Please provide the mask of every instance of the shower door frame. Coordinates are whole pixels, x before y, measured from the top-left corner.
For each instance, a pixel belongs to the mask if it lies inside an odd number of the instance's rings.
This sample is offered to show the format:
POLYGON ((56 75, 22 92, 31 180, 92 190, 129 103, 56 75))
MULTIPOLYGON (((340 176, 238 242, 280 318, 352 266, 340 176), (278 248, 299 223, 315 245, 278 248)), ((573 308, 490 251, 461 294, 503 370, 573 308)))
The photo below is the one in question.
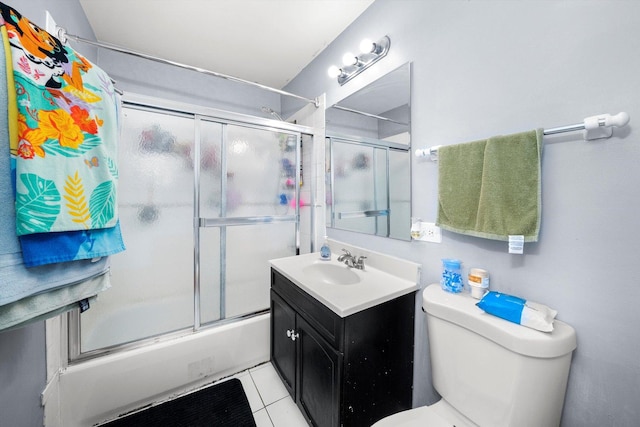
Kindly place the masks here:
MULTIPOLYGON (((136 94, 126 93, 121 100, 124 107, 145 111, 161 113, 190 118, 194 120, 194 219, 193 230, 194 260, 193 279, 194 319, 193 326, 175 331, 171 331, 137 340, 85 352, 81 352, 81 326, 79 310, 71 310, 65 320, 67 335, 66 339, 68 352, 67 363, 73 363, 122 351, 134 349, 161 341, 192 334, 227 323, 240 321, 268 312, 269 308, 259 311, 229 318, 224 318, 224 310, 220 311, 220 319, 203 324, 201 323, 200 296, 200 229, 208 227, 220 227, 263 224, 281 222, 295 222, 295 249, 296 255, 300 253, 300 197, 302 142, 303 135, 313 137, 318 134, 311 127, 205 107, 136 94), (200 218, 199 202, 200 196, 200 137, 201 125, 203 121, 244 127, 268 131, 295 134, 296 142, 295 215, 218 218, 200 218)), ((224 302, 221 291, 221 306, 224 302)), ((221 269, 221 275, 225 272, 221 269)))
MULTIPOLYGON (((194 229, 194 332, 202 327, 200 307, 200 264, 200 229, 205 228, 220 228, 220 318, 206 324, 215 324, 229 319, 250 317, 268 311, 268 307, 261 311, 228 318, 226 316, 226 242, 226 235, 227 227, 279 223, 295 223, 295 254, 300 254, 300 208, 299 203, 295 203, 295 213, 291 215, 284 215, 227 217, 226 195, 227 191, 227 181, 223 179, 221 190, 221 217, 213 218, 203 218, 199 210, 200 179, 198 175, 200 168, 194 168, 195 174, 194 178, 195 182, 194 215, 197 224, 194 229)), ((219 120, 210 116, 195 115, 196 140, 199 140, 202 122, 218 123, 222 125, 221 153, 226 152, 228 142, 227 131, 228 125, 273 132, 278 132, 283 129, 278 128, 258 126, 253 124, 233 122, 219 120)), ((296 136, 295 201, 300 200, 300 183, 301 145, 302 133, 285 131, 296 136)), ((227 155, 221 155, 222 178, 227 175, 227 155)), ((196 144, 194 163, 200 164, 200 144, 196 144)))

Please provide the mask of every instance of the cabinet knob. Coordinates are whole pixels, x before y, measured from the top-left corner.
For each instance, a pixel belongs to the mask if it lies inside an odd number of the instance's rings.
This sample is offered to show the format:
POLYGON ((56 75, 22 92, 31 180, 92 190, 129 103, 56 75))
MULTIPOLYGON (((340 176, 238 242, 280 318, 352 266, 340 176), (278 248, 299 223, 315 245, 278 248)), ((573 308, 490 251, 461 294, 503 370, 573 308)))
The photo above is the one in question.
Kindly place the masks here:
POLYGON ((295 341, 299 336, 299 334, 295 332, 295 330, 291 329, 293 330, 287 330, 287 337, 291 338, 292 341, 295 341))

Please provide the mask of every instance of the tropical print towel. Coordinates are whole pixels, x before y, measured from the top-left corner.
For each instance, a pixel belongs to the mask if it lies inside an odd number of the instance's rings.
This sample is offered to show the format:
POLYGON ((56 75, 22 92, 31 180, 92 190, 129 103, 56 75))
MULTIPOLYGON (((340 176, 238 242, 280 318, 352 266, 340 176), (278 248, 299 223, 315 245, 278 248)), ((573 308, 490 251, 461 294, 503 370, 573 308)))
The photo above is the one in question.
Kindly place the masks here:
MULTIPOLYGON (((63 48, 58 41, 22 17, 14 10, 0 3, 0 32, 2 39, 0 46, 0 62, 4 61, 1 86, 6 88, 6 98, 2 98, 2 104, 7 106, 7 114, 0 124, 1 159, 7 159, 7 164, 11 166, 2 171, 9 175, 0 190, 7 190, 6 194, 0 191, 0 207, 14 213, 11 220, 3 214, 0 218, 0 225, 10 222, 12 230, 18 230, 17 219, 14 208, 16 185, 16 171, 19 160, 29 156, 18 157, 19 152, 24 155, 30 147, 38 147, 38 131, 31 132, 27 126, 24 112, 26 108, 30 118, 39 116, 34 109, 29 110, 29 103, 24 101, 24 85, 15 84, 11 51, 15 46, 11 45, 8 29, 3 20, 6 15, 21 27, 23 33, 30 28, 41 40, 52 40, 51 44, 43 43, 43 46, 57 46, 54 50, 63 48), (21 117, 19 113, 17 97, 22 97, 21 117), (8 182, 12 184, 4 188, 8 182)), ((95 228, 58 232, 23 234, 17 240, 15 233, 13 240, 7 234, 7 239, 2 239, 3 245, 0 255, 20 253, 23 259, 16 271, 29 267, 66 262, 74 262, 68 265, 71 270, 82 260, 93 260, 120 252, 125 250, 118 221, 115 226, 107 228, 95 228), (6 246, 6 240, 12 244, 6 246)), ((68 194, 64 196, 70 206, 74 200, 86 203, 86 198, 82 200, 82 190, 76 200, 68 194)), ((47 142, 43 143, 42 153, 48 154, 47 142)), ((115 172, 111 175, 117 179, 117 171, 113 163, 111 169, 115 172)), ((53 105, 55 91, 49 91, 53 105)), ((91 160, 96 168, 99 160, 91 160)), ((115 103, 115 108, 119 108, 119 99, 115 103)), ((6 272, 0 267, 0 276, 6 272)), ((42 73, 35 72, 33 76, 38 76, 42 73)), ((107 76, 107 83, 111 83, 107 76)), ((16 283, 25 282, 21 280, 16 283)))
POLYGON ((12 137, 11 152, 15 160, 16 182, 17 235, 115 227, 117 221, 116 189, 118 173, 117 169, 118 109, 113 85, 108 75, 79 54, 8 6, 0 3, 0 10, 5 23, 10 48, 13 76, 17 97, 17 134, 12 137))

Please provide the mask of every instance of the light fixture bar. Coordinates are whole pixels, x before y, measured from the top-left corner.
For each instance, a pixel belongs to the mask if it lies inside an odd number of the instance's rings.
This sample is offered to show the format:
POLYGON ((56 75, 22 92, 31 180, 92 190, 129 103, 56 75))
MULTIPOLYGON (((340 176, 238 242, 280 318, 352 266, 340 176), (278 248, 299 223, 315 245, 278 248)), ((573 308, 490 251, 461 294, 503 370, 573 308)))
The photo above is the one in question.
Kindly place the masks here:
POLYGON ((346 66, 340 69, 340 73, 337 78, 339 84, 343 85, 352 79, 384 57, 387 53, 390 47, 390 37, 385 36, 374 43, 370 53, 364 53, 357 57, 355 57, 356 61, 353 65, 346 66))

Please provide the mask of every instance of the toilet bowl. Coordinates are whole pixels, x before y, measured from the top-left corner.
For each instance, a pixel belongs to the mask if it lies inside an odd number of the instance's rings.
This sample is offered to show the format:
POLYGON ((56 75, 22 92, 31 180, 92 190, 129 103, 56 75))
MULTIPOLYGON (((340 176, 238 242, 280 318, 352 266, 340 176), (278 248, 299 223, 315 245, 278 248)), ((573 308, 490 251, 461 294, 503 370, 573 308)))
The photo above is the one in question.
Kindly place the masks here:
POLYGON ((572 354, 576 346, 576 334, 572 327, 558 320, 554 321, 554 331, 548 333, 535 330, 486 314, 474 304, 478 302, 469 295, 447 293, 438 284, 428 286, 423 292, 423 308, 426 313, 431 365, 431 375, 434 387, 442 399, 434 404, 400 412, 378 421, 371 427, 514 427, 556 427, 560 424, 572 354))

